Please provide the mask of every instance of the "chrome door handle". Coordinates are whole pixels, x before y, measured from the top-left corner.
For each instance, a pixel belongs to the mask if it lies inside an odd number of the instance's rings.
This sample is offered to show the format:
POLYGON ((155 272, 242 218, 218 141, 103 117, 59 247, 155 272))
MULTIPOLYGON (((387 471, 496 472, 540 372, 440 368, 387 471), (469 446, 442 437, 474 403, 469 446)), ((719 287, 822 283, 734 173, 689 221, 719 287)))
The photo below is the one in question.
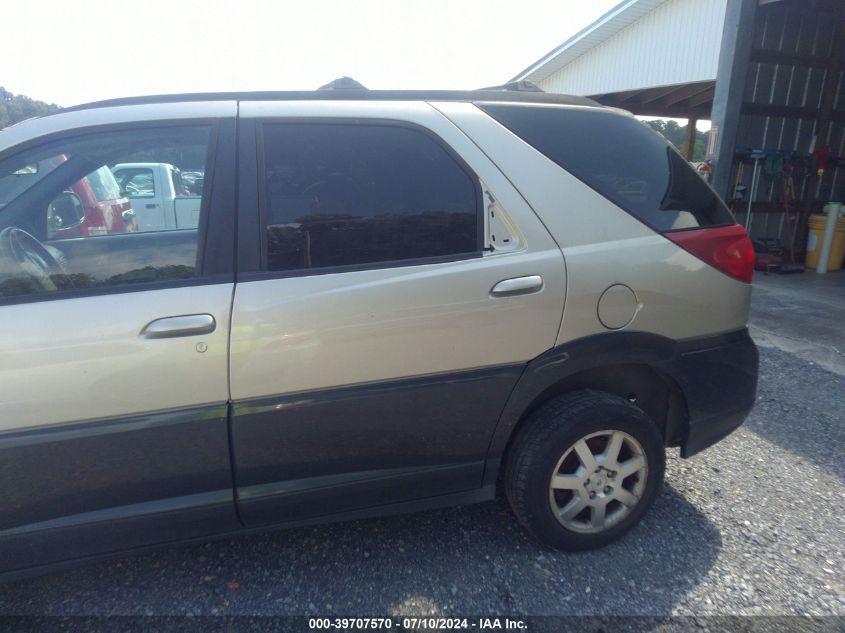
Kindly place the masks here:
POLYGON ((496 297, 510 296, 533 293, 541 290, 543 286, 543 280, 541 276, 537 275, 518 277, 504 280, 497 283, 491 290, 491 296, 496 297))
POLYGON ((209 314, 195 314, 169 317, 157 319, 149 323, 142 329, 140 334, 141 338, 152 339, 192 336, 211 333, 215 330, 216 322, 213 316, 209 314))

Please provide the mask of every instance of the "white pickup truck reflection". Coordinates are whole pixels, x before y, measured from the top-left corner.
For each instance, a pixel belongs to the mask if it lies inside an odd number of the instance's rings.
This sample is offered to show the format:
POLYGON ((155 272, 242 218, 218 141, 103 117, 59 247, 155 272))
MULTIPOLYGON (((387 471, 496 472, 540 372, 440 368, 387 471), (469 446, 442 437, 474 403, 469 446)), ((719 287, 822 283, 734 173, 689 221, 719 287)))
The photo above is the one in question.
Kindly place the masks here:
POLYGON ((139 231, 149 231, 197 227, 200 213, 203 176, 201 172, 191 172, 183 174, 178 167, 167 163, 121 163, 112 167, 112 171, 126 197, 130 199, 139 227, 139 231))

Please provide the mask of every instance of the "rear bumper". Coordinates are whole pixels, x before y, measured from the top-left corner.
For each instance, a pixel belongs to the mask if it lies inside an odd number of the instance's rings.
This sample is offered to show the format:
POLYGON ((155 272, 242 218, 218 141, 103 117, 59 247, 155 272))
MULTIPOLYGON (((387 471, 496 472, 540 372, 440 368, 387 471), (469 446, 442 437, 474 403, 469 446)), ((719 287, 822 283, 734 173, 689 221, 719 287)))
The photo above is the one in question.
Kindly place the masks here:
POLYGON ((673 372, 685 395, 688 413, 688 421, 681 447, 681 457, 688 457, 708 447, 722 439, 742 424, 754 405, 758 379, 759 358, 757 349, 747 329, 727 334, 682 342, 678 344, 673 372))

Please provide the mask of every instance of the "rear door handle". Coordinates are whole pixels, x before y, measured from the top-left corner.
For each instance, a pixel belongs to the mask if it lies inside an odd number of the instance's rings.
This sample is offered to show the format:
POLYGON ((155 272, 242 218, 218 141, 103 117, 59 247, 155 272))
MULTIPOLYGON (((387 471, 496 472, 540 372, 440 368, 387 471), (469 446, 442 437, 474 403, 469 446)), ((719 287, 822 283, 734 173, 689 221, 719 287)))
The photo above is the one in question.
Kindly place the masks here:
POLYGON ((539 274, 508 279, 498 282, 491 290, 491 296, 496 297, 512 296, 537 292, 543 288, 543 279, 539 274))
POLYGON ((158 208, 159 205, 154 203, 147 203, 145 206, 145 208, 150 209, 158 208))
POLYGON ((213 316, 209 314, 186 315, 167 317, 154 320, 145 326, 140 333, 141 338, 152 339, 182 337, 212 333, 216 327, 216 322, 213 316))

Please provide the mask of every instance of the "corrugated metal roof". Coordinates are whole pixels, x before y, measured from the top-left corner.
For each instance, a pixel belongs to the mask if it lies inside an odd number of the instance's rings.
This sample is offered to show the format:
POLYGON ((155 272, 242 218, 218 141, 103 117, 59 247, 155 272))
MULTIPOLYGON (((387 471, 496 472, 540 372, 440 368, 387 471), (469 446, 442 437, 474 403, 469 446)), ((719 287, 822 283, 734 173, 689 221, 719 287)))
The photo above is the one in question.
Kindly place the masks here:
POLYGON ((580 31, 542 58, 515 76, 510 81, 530 80, 536 83, 565 66, 573 60, 629 26, 669 0, 624 0, 590 25, 580 31))

